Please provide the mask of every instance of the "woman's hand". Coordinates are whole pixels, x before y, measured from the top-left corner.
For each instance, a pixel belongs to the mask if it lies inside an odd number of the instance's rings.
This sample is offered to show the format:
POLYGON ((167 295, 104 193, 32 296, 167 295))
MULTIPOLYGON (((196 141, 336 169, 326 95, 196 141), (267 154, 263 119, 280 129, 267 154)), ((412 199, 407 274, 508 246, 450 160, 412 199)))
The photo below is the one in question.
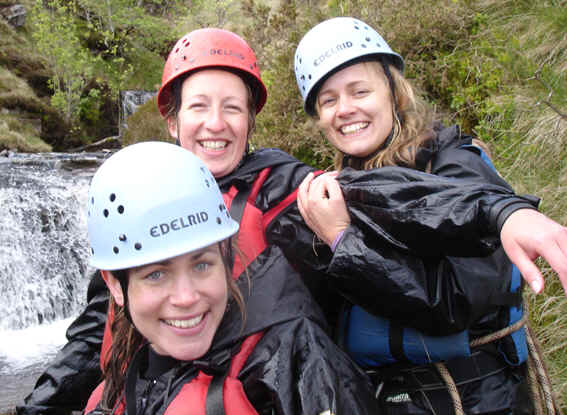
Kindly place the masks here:
POLYGON ((540 271, 534 262, 540 256, 545 259, 548 263, 559 276, 565 292, 567 295, 567 228, 552 220, 538 211, 530 209, 520 209, 511 214, 505 222, 501 230, 501 238, 502 244, 509 258, 519 269, 523 277, 535 293, 539 293, 544 288, 544 280, 540 271))
POLYGON ((328 172, 315 177, 313 173, 308 174, 299 187, 297 200, 299 210, 306 223, 317 236, 328 245, 331 247, 335 239, 340 232, 345 230, 350 225, 350 219, 340 186, 336 180, 337 172, 328 172))

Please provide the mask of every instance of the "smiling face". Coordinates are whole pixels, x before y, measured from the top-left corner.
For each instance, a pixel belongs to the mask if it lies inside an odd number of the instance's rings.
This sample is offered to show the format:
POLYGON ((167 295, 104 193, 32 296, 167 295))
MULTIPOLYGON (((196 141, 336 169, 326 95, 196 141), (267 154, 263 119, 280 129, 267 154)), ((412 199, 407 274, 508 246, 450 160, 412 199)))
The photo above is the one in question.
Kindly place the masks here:
MULTIPOLYGON (((227 273, 218 244, 214 244, 205 248, 163 261, 130 269, 128 273, 128 306, 133 323, 138 330, 149 342, 156 353, 171 356, 179 360, 190 361, 202 357, 208 350, 224 315, 228 299, 227 273)), ((103 275, 117 304, 123 307, 124 299, 120 282, 109 272, 103 270, 103 275)))
POLYGON ((334 147, 342 152, 356 157, 363 158, 373 153, 384 143, 393 128, 392 100, 388 83, 378 62, 364 62, 349 66, 335 73, 324 82, 318 93, 316 101, 316 110, 319 117, 318 124, 327 138, 334 147))
POLYGON ((181 104, 176 120, 173 116, 168 119, 169 131, 173 138, 178 138, 182 146, 190 151, 202 160, 216 178, 224 177, 235 169, 242 158, 246 147, 250 115, 250 98, 248 88, 240 77, 228 71, 215 69, 207 69, 196 72, 183 81, 181 93, 181 104))

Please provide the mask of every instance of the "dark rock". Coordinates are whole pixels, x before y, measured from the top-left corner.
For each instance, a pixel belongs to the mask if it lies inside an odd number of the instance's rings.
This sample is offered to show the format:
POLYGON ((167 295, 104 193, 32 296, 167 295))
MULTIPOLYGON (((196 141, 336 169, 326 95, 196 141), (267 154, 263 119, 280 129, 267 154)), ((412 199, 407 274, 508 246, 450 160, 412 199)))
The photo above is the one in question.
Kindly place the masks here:
POLYGON ((0 15, 6 19, 8 23, 15 27, 20 27, 24 26, 26 18, 27 13, 24 5, 18 4, 10 6, 4 7, 0 7, 0 15))

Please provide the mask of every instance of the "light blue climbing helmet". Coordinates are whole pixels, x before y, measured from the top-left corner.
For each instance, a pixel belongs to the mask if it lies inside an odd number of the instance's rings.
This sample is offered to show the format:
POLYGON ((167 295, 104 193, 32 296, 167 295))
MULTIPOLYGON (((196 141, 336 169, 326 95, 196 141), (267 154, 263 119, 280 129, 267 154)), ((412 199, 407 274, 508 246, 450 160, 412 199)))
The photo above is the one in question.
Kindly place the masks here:
POLYGON ((230 216, 215 179, 202 161, 184 148, 164 142, 142 142, 124 148, 105 161, 92 178, 88 202, 88 233, 92 253, 90 261, 91 265, 99 269, 108 270, 124 269, 160 261, 203 248, 232 236, 238 231, 239 225, 230 216))
POLYGON ((314 115, 314 102, 318 89, 327 77, 353 60, 366 57, 379 56, 387 59, 399 70, 403 73, 404 65, 403 58, 391 49, 384 39, 371 27, 362 21, 351 17, 337 17, 322 22, 315 26, 304 35, 295 51, 294 67, 297 84, 303 100, 305 111, 310 115, 314 115))

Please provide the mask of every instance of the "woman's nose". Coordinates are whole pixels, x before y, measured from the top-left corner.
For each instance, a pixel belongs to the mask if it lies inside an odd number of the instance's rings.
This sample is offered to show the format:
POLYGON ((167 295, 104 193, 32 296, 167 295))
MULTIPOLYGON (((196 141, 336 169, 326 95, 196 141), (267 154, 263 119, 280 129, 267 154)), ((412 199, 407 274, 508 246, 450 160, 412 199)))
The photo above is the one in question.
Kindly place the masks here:
POLYGON ((347 115, 352 113, 354 110, 353 100, 350 97, 346 96, 342 96, 338 99, 337 112, 339 116, 342 116, 347 115))
POLYGON ((183 275, 177 278, 175 282, 171 287, 172 291, 170 294, 170 300, 173 305, 178 306, 186 307, 191 305, 197 302, 200 297, 199 293, 198 288, 192 279, 188 276, 183 275))
POLYGON ((206 128, 211 131, 222 131, 226 127, 226 123, 224 117, 222 109, 219 107, 214 107, 213 105, 207 115, 207 118, 205 124, 206 128))

